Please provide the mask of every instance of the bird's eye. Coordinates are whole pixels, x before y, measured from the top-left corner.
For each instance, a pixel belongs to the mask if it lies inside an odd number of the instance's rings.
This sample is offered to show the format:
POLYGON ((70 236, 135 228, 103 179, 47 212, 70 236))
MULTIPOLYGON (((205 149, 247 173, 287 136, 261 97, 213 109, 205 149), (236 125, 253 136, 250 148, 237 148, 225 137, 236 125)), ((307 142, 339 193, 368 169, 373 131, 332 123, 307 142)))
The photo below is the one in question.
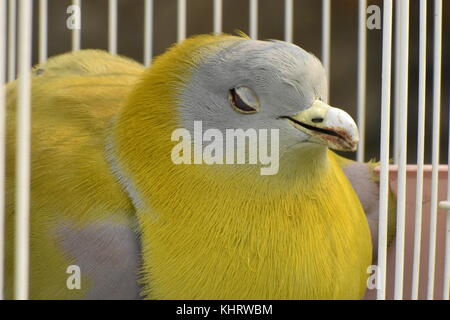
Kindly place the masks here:
POLYGON ((259 102, 257 97, 253 90, 244 86, 240 86, 230 89, 230 101, 233 109, 241 113, 248 114, 255 113, 259 111, 259 102))

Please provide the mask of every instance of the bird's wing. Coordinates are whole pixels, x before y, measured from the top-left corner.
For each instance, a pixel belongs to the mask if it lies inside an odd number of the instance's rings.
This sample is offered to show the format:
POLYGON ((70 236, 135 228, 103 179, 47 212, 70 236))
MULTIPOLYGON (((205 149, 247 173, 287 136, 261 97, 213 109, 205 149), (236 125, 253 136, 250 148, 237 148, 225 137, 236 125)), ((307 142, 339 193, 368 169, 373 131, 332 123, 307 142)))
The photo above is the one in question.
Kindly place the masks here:
MULTIPOLYGON (((45 63, 34 68, 32 78, 31 213, 30 239, 31 251, 30 295, 33 299, 126 298, 136 298, 139 290, 137 283, 139 256, 139 243, 134 231, 135 224, 134 209, 128 197, 111 172, 105 151, 108 141, 108 129, 113 118, 119 111, 124 100, 144 69, 141 65, 128 59, 95 50, 84 50, 51 58, 45 63), (81 288, 71 287, 70 282, 74 281, 70 266, 80 267, 81 288)), ((11 297, 14 265, 14 216, 16 125, 16 82, 11 82, 7 88, 8 119, 7 144, 7 295, 11 297)))
MULTIPOLYGON (((346 176, 351 183, 354 190, 358 196, 367 218, 371 232, 373 248, 373 261, 376 261, 378 246, 379 205, 379 175, 373 170, 377 167, 378 163, 372 162, 363 163, 354 161, 338 156, 336 156, 346 176)), ((388 243, 395 237, 396 223, 396 199, 394 193, 389 189, 388 210, 388 243)))

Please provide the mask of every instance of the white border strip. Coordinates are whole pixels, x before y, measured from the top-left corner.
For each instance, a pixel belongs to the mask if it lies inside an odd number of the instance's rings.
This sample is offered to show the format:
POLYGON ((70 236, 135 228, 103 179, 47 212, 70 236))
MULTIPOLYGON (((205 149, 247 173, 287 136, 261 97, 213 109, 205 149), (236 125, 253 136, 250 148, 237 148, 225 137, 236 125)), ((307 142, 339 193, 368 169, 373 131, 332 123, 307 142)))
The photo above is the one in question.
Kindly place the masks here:
POLYGON ((113 54, 117 54, 117 35, 118 13, 118 5, 117 0, 109 0, 108 7, 108 49, 109 53, 113 54))
POLYGON ((367 50, 367 31, 366 20, 367 0, 359 0, 358 17, 358 55, 357 98, 357 120, 360 138, 357 153, 357 161, 363 162, 365 154, 365 142, 366 120, 366 70, 367 58, 366 54, 367 50))
POLYGON ((383 5, 383 25, 382 60, 382 76, 381 109, 381 127, 380 134, 381 138, 380 155, 380 195, 379 216, 378 259, 379 275, 378 279, 380 287, 377 291, 377 300, 384 300, 386 296, 386 277, 387 247, 388 201, 389 179, 389 149, 390 127, 391 82, 391 66, 392 44, 392 0, 384 0, 383 5))
POLYGON ((420 268, 422 223, 423 191, 423 178, 425 135, 425 119, 426 115, 425 111, 426 99, 426 69, 427 23, 427 0, 420 0, 420 13, 419 36, 419 74, 418 111, 417 154, 416 194, 415 209, 414 249, 413 261, 412 288, 411 297, 414 301, 418 299, 419 288, 420 268))
POLYGON ((428 274, 427 299, 432 300, 434 296, 435 267, 436 249, 437 210, 438 200, 438 176, 440 132, 440 112, 441 106, 440 102, 441 96, 441 76, 442 34, 442 0, 435 0, 434 9, 434 49, 433 84, 433 115, 432 156, 431 198, 430 219, 429 249, 428 274))
POLYGON ((19 47, 18 68, 19 74, 17 90, 17 139, 16 162, 16 215, 15 228, 16 232, 15 253, 15 299, 22 300, 28 299, 29 283, 29 211, 30 189, 30 176, 31 114, 31 74, 30 70, 31 64, 32 36, 32 0, 21 0, 19 8, 19 47))

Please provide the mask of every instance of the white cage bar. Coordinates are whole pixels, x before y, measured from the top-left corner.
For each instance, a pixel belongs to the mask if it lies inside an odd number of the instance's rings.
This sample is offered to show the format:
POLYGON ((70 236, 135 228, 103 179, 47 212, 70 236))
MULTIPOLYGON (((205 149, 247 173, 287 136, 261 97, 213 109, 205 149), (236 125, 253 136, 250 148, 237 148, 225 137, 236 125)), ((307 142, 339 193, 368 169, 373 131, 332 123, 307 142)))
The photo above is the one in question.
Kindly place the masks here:
POLYGON ((377 291, 377 299, 382 300, 386 298, 387 251, 387 238, 388 216, 388 202, 389 180, 389 149, 390 127, 391 82, 391 68, 392 46, 392 0, 384 0, 383 5, 383 21, 382 60, 382 74, 381 111, 381 129, 380 133, 381 137, 380 156, 380 193, 379 216, 378 247, 378 279, 379 287, 377 291))
POLYGON ((214 0, 213 7, 213 32, 216 34, 220 34, 222 31, 222 20, 223 12, 222 14, 223 6, 222 0, 214 0))
POLYGON ((289 42, 293 42, 293 33, 294 25, 293 21, 294 13, 293 14, 294 9, 294 5, 293 0, 285 0, 285 6, 284 17, 285 21, 284 22, 284 37, 285 41, 289 42))
POLYGON ((327 83, 328 101, 330 98, 330 54, 331 32, 331 0, 322 0, 322 63, 324 67, 326 73, 327 79, 327 83))
POLYGON ((39 3, 39 56, 38 60, 40 64, 46 61, 47 57, 47 49, 48 41, 47 37, 48 29, 47 23, 48 25, 48 16, 47 18, 48 12, 48 1, 46 0, 40 0, 39 3))
POLYGON ((425 127, 426 79, 426 48, 427 42, 426 35, 427 25, 426 27, 427 19, 426 15, 427 13, 427 0, 420 0, 419 45, 419 86, 418 109, 418 130, 417 137, 418 141, 417 152, 416 196, 415 211, 414 243, 413 264, 413 273, 411 298, 414 300, 418 300, 419 288, 419 281, 420 269, 422 222, 423 222, 422 215, 423 181, 424 152, 425 144, 425 127))
POLYGON ((249 10, 250 14, 249 21, 249 34, 250 38, 255 39, 259 38, 258 37, 258 0, 249 0, 249 10))
MULTIPOLYGON (((446 223, 445 234, 446 234, 445 239, 445 247, 446 249, 444 259, 444 276, 443 299, 448 301, 450 297, 450 211, 447 207, 446 223)), ((449 128, 448 135, 449 133, 448 150, 448 164, 450 164, 450 124, 449 128)), ((450 199, 450 178, 447 181, 447 200, 450 199)), ((450 123, 450 98, 449 101, 449 110, 448 119, 450 123)), ((450 95, 450 89, 449 91, 449 97, 450 95)))
POLYGON ((186 37, 186 0, 178 0, 177 9, 177 41, 179 42, 185 39, 186 37))
POLYGON ((118 16, 117 18, 118 12, 117 13, 118 8, 118 5, 117 0, 109 0, 108 7, 108 51, 112 54, 116 54, 117 52, 117 34, 118 20, 117 22, 118 16))
POLYGON ((5 126, 6 122, 6 89, 5 85, 6 81, 6 46, 7 24, 7 0, 2 0, 0 3, 0 245, 0 300, 4 299, 3 291, 4 285, 4 273, 5 251, 4 239, 6 239, 5 234, 5 148, 6 140, 5 138, 6 130, 5 126))
POLYGON ((17 0, 9 0, 8 3, 8 78, 7 76, 8 82, 15 79, 16 61, 16 18, 17 4, 17 0))
POLYGON ((406 176, 407 154, 407 136, 408 96, 408 80, 409 28, 409 1, 402 1, 400 9, 400 49, 397 55, 402 62, 399 69, 398 85, 399 89, 399 97, 398 101, 399 115, 399 119, 403 119, 403 121, 398 121, 398 141, 399 145, 398 164, 398 178, 397 201, 396 255, 395 261, 396 265, 395 274, 395 288, 394 299, 403 299, 404 256, 405 246, 406 200, 406 176))
POLYGON ((81 0, 72 0, 72 11, 68 12, 74 14, 77 21, 76 20, 76 25, 72 26, 72 51, 75 51, 80 50, 81 46, 81 26, 82 22, 81 17, 81 0))
POLYGON ((19 4, 19 50, 18 69, 19 73, 18 80, 17 120, 17 144, 16 165, 17 169, 16 184, 16 217, 15 228, 16 232, 15 259, 15 298, 19 300, 28 299, 29 283, 29 223, 30 179, 30 152, 31 138, 30 134, 31 128, 31 79, 30 79, 32 32, 32 0, 21 0, 19 4))
POLYGON ((394 37, 395 45, 395 70, 394 74, 395 78, 394 83, 394 120, 393 118, 394 125, 393 132, 394 130, 393 147, 393 163, 398 165, 399 151, 399 122, 401 121, 400 114, 400 77, 400 69, 401 63, 400 56, 401 28, 401 10, 402 6, 401 1, 395 1, 395 28, 394 26, 395 33, 394 37))
POLYGON ((430 225, 429 258, 428 269, 428 280, 427 299, 433 299, 434 293, 435 269, 436 247, 437 210, 438 200, 438 175, 440 132, 440 116, 441 82, 441 71, 442 65, 441 61, 442 47, 442 0, 434 0, 434 60, 433 73, 433 124, 432 147, 432 159, 431 198, 430 225))
POLYGON ((357 86, 357 122, 360 135, 360 139, 357 152, 357 161, 364 161, 365 155, 365 142, 366 120, 366 68, 367 60, 366 56, 367 38, 366 16, 367 0, 359 0, 358 7, 358 47, 357 86))
POLYGON ((145 0, 144 17, 144 65, 148 67, 151 63, 152 58, 153 36, 153 0, 145 0))

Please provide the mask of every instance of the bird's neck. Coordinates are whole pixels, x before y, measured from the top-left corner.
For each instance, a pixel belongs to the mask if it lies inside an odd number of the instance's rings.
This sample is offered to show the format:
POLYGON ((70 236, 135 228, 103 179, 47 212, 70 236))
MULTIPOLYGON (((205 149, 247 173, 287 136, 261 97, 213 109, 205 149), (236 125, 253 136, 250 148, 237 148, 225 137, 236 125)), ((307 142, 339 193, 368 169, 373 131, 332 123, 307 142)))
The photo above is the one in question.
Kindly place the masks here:
POLYGON ((295 190, 304 194, 314 194, 323 182, 332 180, 335 157, 326 147, 315 144, 310 144, 289 152, 280 154, 278 170, 274 175, 261 175, 261 164, 175 164, 171 158, 171 143, 163 139, 169 135, 160 134, 151 136, 153 143, 143 146, 127 144, 127 150, 118 150, 113 134, 108 142, 108 155, 111 165, 119 180, 132 199, 137 209, 145 211, 154 206, 155 202, 176 198, 180 203, 184 201, 189 202, 193 195, 200 195, 204 202, 208 203, 208 199, 216 199, 220 195, 227 195, 235 200, 239 199, 244 202, 250 199, 254 203, 263 202, 272 197, 283 197, 295 190))
POLYGON ((153 110, 157 115, 124 117, 113 127, 108 153, 112 169, 132 200, 136 209, 142 247, 145 292, 155 298, 249 298, 261 297, 298 299, 307 297, 332 298, 335 277, 334 270, 347 270, 339 279, 343 292, 337 292, 336 296, 354 296, 361 286, 353 280, 355 274, 370 264, 370 243, 369 232, 359 201, 336 161, 334 154, 319 146, 311 145, 306 149, 280 154, 280 167, 277 175, 260 176, 259 167, 245 165, 240 168, 224 165, 175 165, 171 158, 172 141, 171 136, 175 126, 167 104, 159 106, 155 104, 153 110), (291 271, 299 267, 299 261, 304 261, 295 278, 290 278, 291 271), (325 271, 316 275, 317 265, 323 266, 325 271), (345 254, 349 243, 355 243, 350 253, 345 254), (267 288, 267 279, 276 279, 271 287, 267 288), (314 283, 314 291, 308 284, 312 278, 314 283), (364 258, 349 261, 348 256, 364 258), (251 288, 245 293, 241 288, 251 288), (281 282, 284 290, 278 290, 281 282), (280 292, 290 294, 280 296, 280 292))
POLYGON ((128 194, 139 200, 141 206, 136 209, 143 250, 143 265, 146 294, 156 299, 207 298, 228 299, 232 297, 246 299, 261 297, 297 299, 306 297, 331 298, 335 287, 333 270, 347 268, 338 281, 351 286, 345 288, 345 296, 353 296, 358 292, 359 282, 353 281, 354 273, 371 262, 364 255, 362 260, 348 262, 346 253, 335 257, 335 252, 345 252, 347 244, 359 238, 364 239, 348 255, 358 257, 365 251, 370 252, 366 236, 367 226, 361 223, 363 214, 350 185, 332 157, 327 152, 322 157, 309 162, 306 168, 300 169, 295 166, 295 159, 283 158, 280 163, 280 173, 274 176, 262 176, 254 173, 259 171, 242 171, 237 175, 226 175, 227 171, 219 173, 208 165, 182 166, 167 162, 160 158, 144 159, 153 168, 135 167, 137 174, 132 176, 122 175, 122 181, 128 182, 128 194), (303 261, 297 277, 289 278, 290 271, 299 268, 299 261, 303 261), (307 285, 308 281, 313 281, 316 292, 307 285), (267 279, 274 279, 273 286, 267 287, 267 279), (319 274, 315 274, 318 265, 324 268, 319 274), (249 288, 248 293, 241 288, 249 288))

